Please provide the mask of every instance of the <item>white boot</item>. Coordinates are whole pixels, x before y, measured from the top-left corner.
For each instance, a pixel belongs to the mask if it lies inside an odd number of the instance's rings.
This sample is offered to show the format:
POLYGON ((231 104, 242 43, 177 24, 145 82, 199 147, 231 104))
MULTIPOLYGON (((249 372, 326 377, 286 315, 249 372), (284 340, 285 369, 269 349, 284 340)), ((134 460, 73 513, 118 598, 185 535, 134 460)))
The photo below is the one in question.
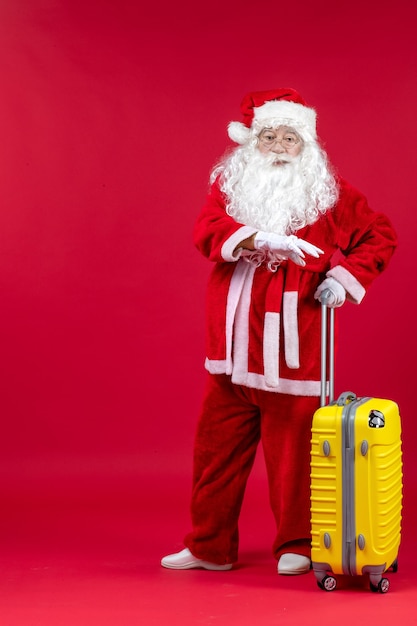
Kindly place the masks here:
POLYGON ((186 548, 179 552, 165 556, 161 561, 162 566, 169 569, 183 569, 181 570, 199 568, 207 570, 220 571, 226 571, 232 569, 232 564, 226 564, 220 565, 199 559, 193 555, 188 548, 186 548))
POLYGON ((307 557, 302 555, 291 553, 286 553, 281 556, 278 563, 278 574, 285 575, 295 575, 307 573, 310 571, 311 565, 310 559, 307 557))

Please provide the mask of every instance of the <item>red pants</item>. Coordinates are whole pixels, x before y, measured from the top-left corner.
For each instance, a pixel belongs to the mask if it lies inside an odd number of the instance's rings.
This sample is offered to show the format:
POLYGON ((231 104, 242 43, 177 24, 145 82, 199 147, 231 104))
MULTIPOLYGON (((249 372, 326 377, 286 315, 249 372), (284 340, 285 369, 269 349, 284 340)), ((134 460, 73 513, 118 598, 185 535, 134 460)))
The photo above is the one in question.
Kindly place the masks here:
POLYGON ((273 546, 273 554, 278 559, 282 553, 290 551, 310 557, 310 447, 312 415, 319 405, 319 398, 293 396, 262 391, 232 384, 228 375, 209 375, 207 388, 197 429, 194 453, 194 470, 191 508, 193 531, 185 537, 185 544, 196 557, 219 564, 236 562, 238 557, 238 521, 247 481, 254 462, 258 442, 262 442, 267 471, 271 506, 276 522, 277 533, 273 546))

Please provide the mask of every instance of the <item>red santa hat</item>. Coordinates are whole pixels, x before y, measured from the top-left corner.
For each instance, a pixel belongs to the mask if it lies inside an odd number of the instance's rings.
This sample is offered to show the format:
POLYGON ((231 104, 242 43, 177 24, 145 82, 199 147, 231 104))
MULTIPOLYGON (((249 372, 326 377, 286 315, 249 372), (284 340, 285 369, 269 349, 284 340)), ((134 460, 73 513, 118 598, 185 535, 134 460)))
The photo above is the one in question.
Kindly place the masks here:
POLYGON ((281 88, 276 90, 253 92, 246 95, 241 104, 241 111, 243 115, 243 122, 232 121, 228 126, 229 137, 238 144, 244 144, 249 138, 258 133, 265 127, 275 128, 282 125, 290 126, 296 130, 304 140, 316 140, 316 112, 311 108, 306 106, 304 99, 292 88, 281 88))

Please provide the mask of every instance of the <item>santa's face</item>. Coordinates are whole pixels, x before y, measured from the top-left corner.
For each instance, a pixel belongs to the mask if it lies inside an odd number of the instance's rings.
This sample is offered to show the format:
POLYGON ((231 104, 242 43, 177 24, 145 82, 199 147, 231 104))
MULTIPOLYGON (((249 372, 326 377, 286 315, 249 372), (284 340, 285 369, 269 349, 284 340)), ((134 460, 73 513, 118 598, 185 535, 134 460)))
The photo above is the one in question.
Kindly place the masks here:
POLYGON ((213 171, 212 182, 220 174, 221 190, 227 199, 226 212, 239 223, 261 230, 278 234, 291 234, 308 224, 314 223, 320 215, 334 205, 338 195, 337 184, 328 166, 325 154, 317 142, 308 137, 303 139, 292 127, 277 123, 271 123, 256 131, 248 141, 226 156, 223 162, 213 171))
POLYGON ((257 149, 263 154, 267 154, 272 153, 276 155, 276 159, 273 162, 274 165, 282 165, 289 161, 286 156, 293 158, 297 157, 301 152, 303 147, 303 142, 301 138, 293 128, 286 126, 280 126, 276 128, 264 128, 258 136, 258 140, 257 149))

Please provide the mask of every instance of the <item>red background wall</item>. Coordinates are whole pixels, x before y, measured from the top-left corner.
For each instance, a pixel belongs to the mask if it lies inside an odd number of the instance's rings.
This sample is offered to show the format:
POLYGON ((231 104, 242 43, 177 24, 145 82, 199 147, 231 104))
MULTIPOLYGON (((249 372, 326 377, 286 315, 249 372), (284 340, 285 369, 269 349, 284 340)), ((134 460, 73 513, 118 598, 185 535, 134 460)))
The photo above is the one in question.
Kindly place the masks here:
POLYGON ((413 327, 415 302, 415 105, 416 99, 415 2, 407 1, 367 3, 362 0, 285 3, 267 0, 252 3, 214 0, 208 3, 156 1, 149 4, 106 0, 2 0, 0 4, 0 294, 0 397, 1 415, 0 460, 3 492, 11 498, 35 492, 129 489, 139 497, 141 485, 153 477, 156 485, 177 488, 180 478, 188 486, 193 431, 204 379, 204 289, 209 267, 192 246, 191 230, 205 195, 209 169, 227 145, 226 125, 239 117, 239 101, 247 91, 285 86, 296 87, 319 113, 319 132, 339 173, 365 192, 372 207, 389 215, 398 231, 400 246, 387 272, 373 286, 360 308, 348 304, 341 312, 341 355, 337 367, 337 390, 352 388, 358 393, 395 398, 403 415, 406 489, 413 488, 416 452, 414 421, 416 336, 413 327))

